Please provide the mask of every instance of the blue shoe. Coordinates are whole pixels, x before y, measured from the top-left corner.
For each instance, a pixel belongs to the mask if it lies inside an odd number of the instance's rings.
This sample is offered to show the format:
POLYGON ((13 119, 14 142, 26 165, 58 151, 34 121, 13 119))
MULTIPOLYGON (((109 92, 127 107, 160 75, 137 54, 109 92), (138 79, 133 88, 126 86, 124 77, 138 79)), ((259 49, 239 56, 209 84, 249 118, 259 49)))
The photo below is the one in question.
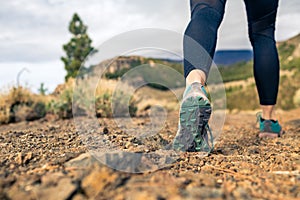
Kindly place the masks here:
POLYGON ((184 93, 182 102, 180 110, 179 125, 178 131, 173 143, 173 149, 180 151, 197 152, 211 152, 213 149, 213 139, 211 131, 208 125, 208 123, 211 113, 211 105, 206 92, 205 88, 200 83, 196 82, 187 87, 184 93), (211 135, 208 137, 208 133, 211 135), (211 138, 209 143, 209 137, 211 138))
POLYGON ((281 137, 284 133, 281 126, 278 121, 279 120, 267 120, 262 118, 261 113, 258 113, 257 116, 257 120, 259 123, 260 132, 259 135, 260 138, 267 137, 272 138, 281 137))

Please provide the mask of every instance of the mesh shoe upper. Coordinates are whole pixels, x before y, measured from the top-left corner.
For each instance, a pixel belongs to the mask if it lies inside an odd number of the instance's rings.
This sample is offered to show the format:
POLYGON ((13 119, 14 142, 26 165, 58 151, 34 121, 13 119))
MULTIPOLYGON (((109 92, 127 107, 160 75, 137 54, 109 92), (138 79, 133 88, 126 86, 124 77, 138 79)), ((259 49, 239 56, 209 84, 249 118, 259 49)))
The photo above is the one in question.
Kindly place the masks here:
POLYGON ((282 132, 282 128, 281 126, 277 120, 276 121, 274 120, 269 120, 263 119, 260 113, 259 113, 257 117, 258 117, 259 126, 260 132, 266 132, 280 134, 281 130, 282 132))
POLYGON ((211 130, 209 129, 208 122, 211 112, 211 106, 204 87, 200 83, 196 82, 187 87, 184 93, 180 111, 178 132, 175 138, 173 147, 178 150, 185 151, 210 152, 213 148, 213 139, 211 130))

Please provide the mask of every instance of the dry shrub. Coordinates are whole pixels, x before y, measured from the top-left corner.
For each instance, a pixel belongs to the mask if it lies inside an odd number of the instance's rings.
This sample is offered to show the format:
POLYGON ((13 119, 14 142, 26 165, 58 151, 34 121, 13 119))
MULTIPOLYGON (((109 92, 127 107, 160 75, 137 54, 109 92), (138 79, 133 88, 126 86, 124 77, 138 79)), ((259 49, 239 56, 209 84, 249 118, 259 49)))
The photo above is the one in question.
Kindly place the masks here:
POLYGON ((27 121, 31 121, 42 118, 46 115, 46 97, 34 94, 27 88, 21 86, 13 87, 7 90, 8 91, 3 91, 0 95, 0 124, 3 124, 13 122, 27 121))
POLYGON ((295 106, 299 107, 300 105, 300 89, 298 89, 295 94, 293 100, 293 101, 295 105, 295 106))
POLYGON ((58 86, 55 91, 52 98, 47 105, 47 112, 48 114, 52 114, 56 116, 60 119, 67 119, 73 117, 72 110, 73 90, 74 83, 74 79, 70 78, 66 83, 58 86))
POLYGON ((10 107, 6 105, 5 101, 2 95, 0 97, 0 124, 4 124, 9 123, 10 119, 10 107))
POLYGON ((159 90, 148 86, 144 86, 144 87, 138 89, 136 93, 137 99, 139 99, 138 104, 138 111, 137 115, 142 116, 146 116, 150 113, 152 108, 158 106, 164 108, 166 112, 177 111, 179 110, 180 99, 176 99, 181 97, 184 90, 184 88, 179 88, 171 90, 159 90))
POLYGON ((135 116, 137 111, 137 103, 136 97, 129 94, 127 92, 133 89, 129 85, 125 84, 120 85, 119 86, 117 81, 111 80, 102 79, 99 83, 96 89, 95 94, 96 99, 95 101, 96 115, 99 117, 111 117, 113 116, 118 117, 131 116, 135 116))
MULTIPOLYGON (((64 85, 60 85, 58 90, 55 91, 55 98, 49 103, 48 108, 48 112, 57 115, 60 119, 69 118, 73 116, 73 108, 76 116, 85 115, 101 117, 113 117, 112 106, 112 101, 117 102, 117 106, 122 104, 121 108, 129 108, 129 112, 131 116, 134 116, 137 110, 136 101, 132 98, 125 94, 127 92, 123 92, 116 89, 117 81, 111 80, 102 79, 100 83, 95 88, 95 83, 98 83, 98 79, 95 77, 91 77, 88 79, 77 79, 75 84, 75 79, 71 79, 64 85), (125 104, 129 97, 129 105, 125 104), (74 92, 73 90, 76 83, 76 89, 74 92)), ((122 116, 126 115, 125 110, 119 110, 122 116)))

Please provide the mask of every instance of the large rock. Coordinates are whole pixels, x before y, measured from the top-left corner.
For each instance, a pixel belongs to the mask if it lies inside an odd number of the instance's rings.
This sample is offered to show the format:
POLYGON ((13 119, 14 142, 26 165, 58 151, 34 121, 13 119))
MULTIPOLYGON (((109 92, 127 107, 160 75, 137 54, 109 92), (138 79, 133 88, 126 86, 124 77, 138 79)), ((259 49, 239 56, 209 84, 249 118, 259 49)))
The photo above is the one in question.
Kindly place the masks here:
POLYGON ((81 186, 85 193, 88 197, 92 198, 98 195, 99 193, 104 192, 104 189, 110 185, 111 185, 117 182, 118 177, 119 177, 117 173, 113 173, 112 170, 109 169, 105 167, 100 168, 100 167, 96 165, 95 169, 91 171, 91 173, 85 177, 82 181, 82 182, 81 186))
POLYGON ((73 167, 84 168, 88 168, 94 165, 94 164, 101 165, 101 163, 93 156, 89 153, 85 153, 73 159, 68 161, 68 162, 63 165, 66 167, 73 167))
POLYGON ((43 187, 43 184, 40 188, 36 188, 34 193, 36 194, 37 199, 57 200, 60 199, 69 199, 73 196, 76 191, 78 187, 78 186, 74 184, 70 178, 65 177, 65 178, 60 179, 57 184, 57 185, 50 187, 43 187))

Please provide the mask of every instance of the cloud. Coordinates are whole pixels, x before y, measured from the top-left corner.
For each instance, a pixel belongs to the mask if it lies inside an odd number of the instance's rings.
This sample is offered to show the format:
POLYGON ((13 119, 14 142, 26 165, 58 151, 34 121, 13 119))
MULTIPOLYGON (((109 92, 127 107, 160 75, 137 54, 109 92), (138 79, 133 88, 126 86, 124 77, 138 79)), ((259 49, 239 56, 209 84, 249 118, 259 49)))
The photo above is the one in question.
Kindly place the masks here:
MULTIPOLYGON (((70 1, 64 0, 31 0, 29 3, 27 0, 1 1, 0 14, 0 26, 3 27, 0 34, 0 62, 13 62, 17 61, 36 62, 58 60, 63 54, 62 45, 68 41, 70 37, 67 26, 74 12, 78 12, 85 24, 89 25, 88 32, 96 46, 100 44, 113 36, 121 33, 127 31, 140 28, 157 28, 168 29, 183 33, 184 30, 189 20, 189 2, 181 0, 113 0, 106 1, 104 0, 74 0, 70 1)), ((225 18, 220 30, 218 46, 219 49, 230 48, 250 48, 250 43, 248 42, 246 20, 243 1, 232 1, 227 2, 225 18)), ((283 40, 300 32, 299 12, 300 8, 300 4, 298 0, 290 0, 288 1, 280 1, 280 6, 278 16, 277 39, 283 40)))
POLYGON ((247 23, 246 14, 244 6, 243 1, 227 1, 226 6, 224 18, 219 31, 219 38, 217 46, 218 49, 245 49, 250 48, 250 44, 248 40, 247 27, 247 23))
POLYGON ((44 83, 49 92, 54 91, 57 85, 64 82, 64 77, 66 73, 63 67, 62 68, 57 60, 53 62, 42 62, 38 63, 24 62, 13 62, 15 63, 7 62, 9 63, 4 62, 0 62, 0 67, 1 71, 6 73, 0 73, 0 87, 2 90, 4 86, 5 89, 17 84, 17 78, 22 69, 26 69, 29 71, 24 71, 20 76, 18 81, 22 85, 26 85, 30 88, 35 92, 37 92, 39 87, 41 83, 44 83))
POLYGON ((278 40, 280 41, 285 40, 300 33, 300 21, 298 20, 300 17, 300 12, 299 14, 300 6, 300 2, 297 0, 291 0, 287 1, 279 1, 279 7, 277 21, 277 30, 276 35, 278 40))
MULTIPOLYGON (((225 17, 221 26, 219 34, 219 39, 218 48, 224 49, 228 49, 236 48, 234 49, 247 48, 251 48, 251 46, 248 38, 247 21, 245 9, 242 1, 227 1, 225 17)), ((295 35, 300 33, 300 20, 299 22, 300 14, 299 12, 300 8, 300 4, 298 0, 290 0, 288 1, 280 1, 276 25, 276 37, 278 41, 286 40, 295 35)))

